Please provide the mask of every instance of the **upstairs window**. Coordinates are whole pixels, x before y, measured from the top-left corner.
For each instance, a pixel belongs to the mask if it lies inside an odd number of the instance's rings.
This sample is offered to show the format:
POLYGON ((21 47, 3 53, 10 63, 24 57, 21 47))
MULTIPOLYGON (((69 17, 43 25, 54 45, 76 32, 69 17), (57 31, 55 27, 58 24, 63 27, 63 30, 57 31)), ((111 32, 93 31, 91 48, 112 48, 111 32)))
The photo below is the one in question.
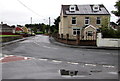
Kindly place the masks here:
POLYGON ((69 8, 70 13, 71 12, 74 12, 76 10, 76 6, 75 5, 71 5, 69 8))
POLYGON ((93 7, 93 11, 97 12, 97 10, 98 12, 100 8, 99 5, 94 5, 93 7))
POLYGON ((100 25, 101 23, 101 18, 99 17, 97 17, 96 22, 96 24, 100 25))
POLYGON ((85 17, 85 25, 89 25, 90 21, 89 17, 85 17))
POLYGON ((72 25, 76 25, 76 17, 72 17, 72 25))

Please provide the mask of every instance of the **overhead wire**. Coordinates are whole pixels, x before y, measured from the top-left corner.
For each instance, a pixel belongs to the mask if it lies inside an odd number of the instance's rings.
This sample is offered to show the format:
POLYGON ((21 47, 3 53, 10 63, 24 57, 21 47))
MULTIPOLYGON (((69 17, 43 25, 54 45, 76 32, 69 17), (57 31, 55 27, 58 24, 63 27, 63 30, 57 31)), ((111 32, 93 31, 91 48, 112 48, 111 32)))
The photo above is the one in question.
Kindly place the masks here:
POLYGON ((30 11, 35 14, 39 16, 42 16, 40 15, 33 10, 27 6, 22 2, 19 0, 17 0, 18 2, 30 11))

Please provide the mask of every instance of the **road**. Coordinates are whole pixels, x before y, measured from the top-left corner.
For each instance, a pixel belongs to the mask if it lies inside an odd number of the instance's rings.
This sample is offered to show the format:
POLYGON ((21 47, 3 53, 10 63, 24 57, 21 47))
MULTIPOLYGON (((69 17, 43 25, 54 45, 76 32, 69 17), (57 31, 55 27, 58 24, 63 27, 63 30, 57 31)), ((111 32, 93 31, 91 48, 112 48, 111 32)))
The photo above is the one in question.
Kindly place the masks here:
POLYGON ((9 45, 3 47, 2 50, 3 55, 8 55, 21 56, 30 58, 32 59, 18 61, 8 62, 2 63, 2 78, 5 79, 60 79, 69 78, 90 79, 117 79, 118 77, 118 50, 109 50, 91 49, 72 48, 60 46, 58 46, 51 43, 50 44, 49 38, 48 36, 38 35, 36 36, 27 38, 27 40, 19 42, 9 45), (73 71, 76 70, 78 71, 78 75, 73 77, 67 76, 61 76, 59 72, 60 69, 73 70, 73 71))

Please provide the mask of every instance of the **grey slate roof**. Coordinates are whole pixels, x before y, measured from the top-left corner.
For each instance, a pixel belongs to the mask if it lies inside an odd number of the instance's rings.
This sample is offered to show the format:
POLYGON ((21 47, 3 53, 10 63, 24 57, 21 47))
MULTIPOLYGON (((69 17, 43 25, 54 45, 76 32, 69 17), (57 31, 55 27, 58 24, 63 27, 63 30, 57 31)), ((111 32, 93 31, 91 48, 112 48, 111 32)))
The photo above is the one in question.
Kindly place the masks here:
POLYGON ((70 12, 69 10, 69 6, 71 5, 62 5, 63 14, 66 15, 110 15, 110 14, 103 4, 99 4, 100 8, 101 9, 97 12, 93 11, 93 6, 95 5, 76 5, 76 11, 74 12, 70 12))

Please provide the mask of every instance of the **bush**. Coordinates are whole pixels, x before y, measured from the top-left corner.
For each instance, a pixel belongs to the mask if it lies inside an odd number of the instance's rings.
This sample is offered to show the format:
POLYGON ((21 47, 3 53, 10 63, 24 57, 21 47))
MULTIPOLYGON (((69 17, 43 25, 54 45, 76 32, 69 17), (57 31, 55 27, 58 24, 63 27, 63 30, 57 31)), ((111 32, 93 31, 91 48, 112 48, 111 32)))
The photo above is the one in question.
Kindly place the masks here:
POLYGON ((120 38, 120 29, 116 30, 111 29, 113 28, 108 28, 104 27, 106 28, 101 28, 101 32, 103 36, 103 38, 120 38))
POLYGON ((36 32, 36 34, 43 34, 43 32, 36 32))

